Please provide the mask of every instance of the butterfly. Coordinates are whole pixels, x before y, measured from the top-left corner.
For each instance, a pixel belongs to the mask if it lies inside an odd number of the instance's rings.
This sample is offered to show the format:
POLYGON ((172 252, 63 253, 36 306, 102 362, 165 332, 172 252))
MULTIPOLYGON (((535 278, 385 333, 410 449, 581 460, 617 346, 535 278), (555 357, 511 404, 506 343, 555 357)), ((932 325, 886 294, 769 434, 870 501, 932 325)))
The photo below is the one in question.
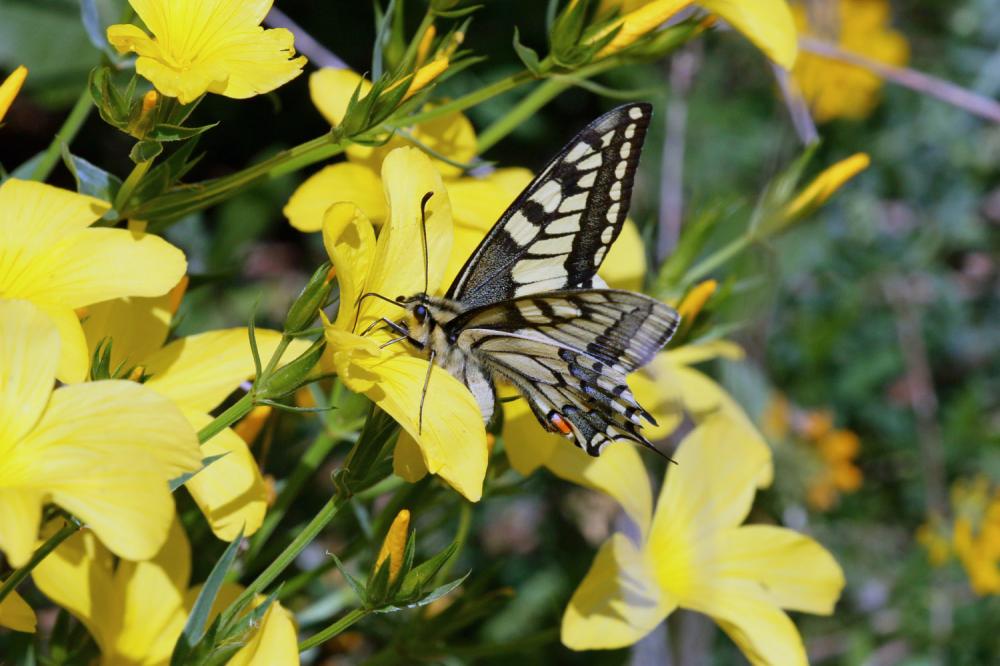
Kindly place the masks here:
POLYGON ((381 320, 428 357, 431 363, 424 385, 425 396, 432 366, 438 364, 468 387, 488 423, 498 402, 494 380, 503 379, 517 387, 544 429, 564 435, 595 457, 613 440, 630 440, 654 448, 641 432, 642 418, 655 425, 653 417, 637 403, 626 382, 626 375, 648 362, 671 337, 681 319, 674 309, 643 294, 610 288, 595 274, 621 230, 628 211, 634 177, 653 108, 645 103, 620 106, 587 125, 550 161, 502 215, 465 264, 442 299, 423 292, 394 300, 406 313, 400 321, 381 320))

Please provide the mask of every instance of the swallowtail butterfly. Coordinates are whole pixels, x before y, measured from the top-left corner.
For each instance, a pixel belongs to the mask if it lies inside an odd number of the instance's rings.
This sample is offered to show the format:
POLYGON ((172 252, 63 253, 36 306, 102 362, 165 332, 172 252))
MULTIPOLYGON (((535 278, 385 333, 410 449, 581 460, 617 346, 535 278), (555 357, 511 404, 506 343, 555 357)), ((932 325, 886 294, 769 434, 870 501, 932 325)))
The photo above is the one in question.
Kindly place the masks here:
POLYGON ((493 379, 506 379, 522 393, 542 427, 566 436, 594 457, 612 440, 632 440, 653 448, 640 432, 641 418, 655 424, 651 415, 638 404, 626 383, 626 375, 648 362, 670 338, 680 321, 674 309, 642 294, 608 288, 595 274, 621 229, 628 211, 634 176, 652 111, 649 104, 630 104, 615 109, 592 122, 555 156, 509 207, 468 260, 442 299, 423 293, 395 299, 407 312, 401 322, 384 322, 472 390, 486 422, 492 417, 497 399, 493 379))

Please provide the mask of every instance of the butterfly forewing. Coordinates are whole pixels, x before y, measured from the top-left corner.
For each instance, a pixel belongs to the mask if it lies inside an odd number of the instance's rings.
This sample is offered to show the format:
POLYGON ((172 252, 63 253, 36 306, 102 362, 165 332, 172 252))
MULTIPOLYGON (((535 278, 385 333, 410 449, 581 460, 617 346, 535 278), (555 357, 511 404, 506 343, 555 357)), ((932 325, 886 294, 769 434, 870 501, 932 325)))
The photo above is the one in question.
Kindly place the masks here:
POLYGON ((539 174, 503 215, 469 259, 445 296, 472 308, 530 294, 566 289, 592 287, 597 270, 620 231, 628 211, 634 176, 651 113, 649 104, 633 104, 620 107, 600 117, 579 133, 539 174))

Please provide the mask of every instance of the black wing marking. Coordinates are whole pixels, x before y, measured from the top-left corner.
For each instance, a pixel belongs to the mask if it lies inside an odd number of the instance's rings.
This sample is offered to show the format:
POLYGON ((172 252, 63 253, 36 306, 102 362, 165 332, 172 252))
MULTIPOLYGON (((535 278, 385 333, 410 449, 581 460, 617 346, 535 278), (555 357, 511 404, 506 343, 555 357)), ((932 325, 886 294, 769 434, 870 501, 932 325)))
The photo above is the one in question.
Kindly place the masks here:
POLYGON ((520 297, 457 317, 458 345, 466 348, 493 373, 509 380, 521 390, 542 426, 557 431, 557 418, 567 423, 576 444, 595 457, 610 441, 626 439, 650 446, 639 430, 642 417, 652 422, 651 416, 637 403, 625 380, 627 373, 646 363, 669 339, 680 321, 675 311, 654 299, 630 292, 607 290, 579 290, 520 297))
POLYGON ((595 120, 577 135, 536 177, 505 212, 470 257, 445 296, 471 308, 519 296, 553 290, 594 287, 593 279, 610 246, 618 236, 628 211, 635 172, 653 107, 643 103, 619 107, 595 120))

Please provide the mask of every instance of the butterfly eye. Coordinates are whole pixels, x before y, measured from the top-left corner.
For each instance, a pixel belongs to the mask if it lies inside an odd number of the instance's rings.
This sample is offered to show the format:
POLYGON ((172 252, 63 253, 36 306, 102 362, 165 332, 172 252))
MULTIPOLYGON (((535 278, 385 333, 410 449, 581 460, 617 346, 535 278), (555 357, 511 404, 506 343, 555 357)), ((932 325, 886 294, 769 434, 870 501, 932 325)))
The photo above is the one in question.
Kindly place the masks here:
POLYGON ((415 317, 419 323, 423 323, 427 316, 427 308, 423 305, 419 305, 414 308, 413 312, 415 317))

